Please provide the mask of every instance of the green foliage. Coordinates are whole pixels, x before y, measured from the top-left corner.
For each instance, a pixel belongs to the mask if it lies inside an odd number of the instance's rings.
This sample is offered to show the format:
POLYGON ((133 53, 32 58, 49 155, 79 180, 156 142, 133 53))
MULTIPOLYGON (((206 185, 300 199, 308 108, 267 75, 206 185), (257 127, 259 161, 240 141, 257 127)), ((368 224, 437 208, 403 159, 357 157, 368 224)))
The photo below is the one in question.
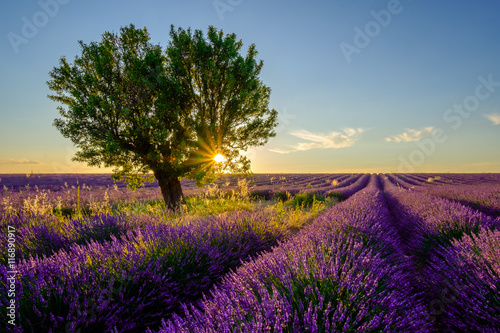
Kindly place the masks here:
POLYGON ((336 204, 340 201, 336 198, 324 197, 324 196, 312 193, 300 193, 293 196, 286 192, 275 193, 274 199, 277 201, 269 208, 273 209, 276 215, 276 222, 284 224, 292 231, 297 231, 305 225, 311 222, 319 214, 327 208, 336 204))
POLYGON ((273 196, 273 199, 276 200, 283 202, 288 201, 292 196, 289 192, 285 191, 277 191, 279 192, 275 192, 273 196))
POLYGON ((243 45, 234 34, 227 35, 210 26, 206 37, 199 29, 195 31, 171 28, 171 40, 165 49, 151 43, 147 28, 137 29, 132 25, 120 28, 120 34, 105 32, 100 42, 80 43, 81 53, 71 64, 62 56, 59 66, 51 70, 48 86, 54 93, 48 97, 59 104, 61 118, 55 119, 54 126, 79 149, 73 159, 93 166, 114 167, 114 180, 127 180, 130 189, 134 190, 145 182, 158 178, 165 200, 170 208, 174 206, 170 200, 181 202, 182 192, 177 182, 181 177, 195 180, 199 186, 214 181, 224 171, 250 173, 250 161, 239 153, 253 146, 263 145, 276 133, 272 130, 277 124, 277 111, 269 109, 270 90, 258 79, 264 62, 257 61, 255 45, 250 45, 245 56, 240 54, 243 45), (218 153, 226 158, 218 164, 212 159, 218 153))
POLYGON ((131 172, 131 170, 127 171, 126 169, 115 169, 111 178, 116 181, 120 181, 124 180, 127 184, 127 189, 128 189, 134 192, 137 188, 142 186, 144 182, 152 183, 155 179, 154 174, 150 174, 145 177, 143 174, 131 172))
POLYGON ((340 192, 331 192, 326 196, 329 198, 333 198, 339 201, 341 201, 347 199, 347 196, 340 192))
POLYGON ((272 129, 277 125, 277 111, 268 109, 270 90, 258 79, 264 62, 256 60, 257 51, 254 44, 250 45, 245 57, 239 55, 243 45, 234 34, 225 35, 213 27, 209 27, 206 38, 200 30, 191 31, 179 28, 176 32, 172 26, 170 33, 171 41, 166 51, 170 64, 169 69, 176 81, 181 82, 182 89, 187 93, 190 104, 190 116, 185 119, 194 130, 198 139, 193 146, 195 149, 189 157, 190 164, 195 166, 186 173, 201 185, 217 178, 222 170, 229 170, 235 173, 248 173, 250 164, 247 158, 239 155, 239 151, 245 151, 251 146, 265 145, 269 137, 276 135, 272 129), (222 154, 226 159, 223 163, 207 168, 201 162, 211 158, 217 154, 222 154))
POLYGON ((253 190, 249 192, 249 196, 250 200, 258 201, 262 201, 269 200, 272 198, 273 194, 271 190, 253 190))
POLYGON ((323 202, 325 201, 325 197, 323 195, 314 193, 307 192, 305 193, 299 193, 294 196, 289 202, 290 205, 301 207, 311 207, 315 201, 319 201, 323 202))
POLYGON ((436 180, 441 180, 441 177, 440 176, 436 176, 434 177, 429 177, 426 181, 426 182, 431 183, 436 180))
POLYGON ((227 199, 236 198, 237 196, 237 195, 236 191, 232 190, 229 190, 223 193, 223 197, 227 199))
POLYGON ((228 198, 220 197, 222 198, 202 199, 195 197, 190 197, 186 199, 187 211, 189 215, 194 216, 200 216, 215 215, 231 211, 245 210, 250 211, 256 209, 256 205, 248 200, 238 199, 234 197, 228 198))

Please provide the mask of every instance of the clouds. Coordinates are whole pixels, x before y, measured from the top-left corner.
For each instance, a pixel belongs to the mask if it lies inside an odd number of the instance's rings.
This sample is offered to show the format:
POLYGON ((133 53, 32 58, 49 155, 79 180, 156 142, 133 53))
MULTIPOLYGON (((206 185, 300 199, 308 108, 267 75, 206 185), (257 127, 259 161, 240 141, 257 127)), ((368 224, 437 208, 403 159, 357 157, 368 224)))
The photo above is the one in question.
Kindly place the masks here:
POLYGON ((289 133, 292 135, 308 142, 300 142, 295 145, 289 145, 292 149, 285 150, 279 149, 270 149, 270 151, 283 154, 299 151, 303 151, 320 148, 331 148, 336 149, 345 148, 351 146, 359 139, 359 135, 365 131, 363 128, 344 128, 341 132, 333 131, 328 134, 312 133, 304 129, 302 129, 289 133))
POLYGON ((435 132, 435 128, 431 126, 427 127, 426 127, 419 130, 407 128, 405 129, 406 131, 400 134, 390 137, 385 138, 386 143, 387 142, 398 142, 396 143, 405 142, 419 141, 422 139, 431 135, 435 132))
MULTIPOLYGON (((289 133, 291 135, 302 140, 293 145, 287 145, 290 149, 285 149, 273 148, 268 150, 276 153, 285 154, 295 152, 321 148, 326 149, 338 149, 353 146, 360 138, 361 134, 368 130, 365 128, 345 128, 339 131, 333 131, 327 134, 321 133, 314 133, 304 129, 300 129, 289 133)), ((433 126, 427 126, 419 129, 407 128, 401 133, 394 135, 380 138, 379 140, 383 138, 386 143, 402 143, 417 142, 417 144, 424 139, 431 138, 438 140, 445 133, 440 129, 433 126)), ((495 125, 500 125, 500 113, 495 113, 483 115, 495 125)))
POLYGON ((494 124, 492 125, 500 125, 500 114, 498 113, 495 113, 491 114, 485 114, 484 116, 494 124))
POLYGON ((14 159, 10 158, 8 159, 0 159, 0 164, 8 164, 13 165, 11 164, 24 165, 32 165, 41 164, 41 162, 35 160, 21 159, 14 159))

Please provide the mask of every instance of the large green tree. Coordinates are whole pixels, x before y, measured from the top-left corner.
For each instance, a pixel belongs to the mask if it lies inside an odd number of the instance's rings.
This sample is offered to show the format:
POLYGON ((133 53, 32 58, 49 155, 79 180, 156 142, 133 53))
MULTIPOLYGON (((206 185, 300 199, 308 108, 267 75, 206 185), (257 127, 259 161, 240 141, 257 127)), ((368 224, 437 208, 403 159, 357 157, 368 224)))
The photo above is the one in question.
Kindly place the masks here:
POLYGON ((257 51, 252 43, 245 56, 240 54, 243 45, 234 34, 225 35, 213 27, 209 27, 206 38, 203 32, 171 28, 170 35, 171 39, 165 49, 151 42, 147 28, 137 29, 131 25, 120 29, 120 34, 105 32, 101 41, 87 44, 80 41, 81 53, 71 64, 62 56, 59 66, 50 71, 49 87, 54 93, 48 97, 60 104, 58 108, 62 118, 55 119, 54 124, 64 136, 72 140, 78 150, 73 159, 94 166, 113 167, 113 179, 125 179, 133 190, 145 181, 157 179, 167 207, 174 209, 183 201, 180 178, 195 179, 198 185, 215 180, 224 171, 249 173, 250 161, 240 154, 251 146, 263 145, 275 134, 273 129, 277 124, 277 112, 269 108, 270 89, 263 84, 259 77, 263 63, 256 60, 257 51), (214 157, 219 154, 226 158, 216 163, 214 157))

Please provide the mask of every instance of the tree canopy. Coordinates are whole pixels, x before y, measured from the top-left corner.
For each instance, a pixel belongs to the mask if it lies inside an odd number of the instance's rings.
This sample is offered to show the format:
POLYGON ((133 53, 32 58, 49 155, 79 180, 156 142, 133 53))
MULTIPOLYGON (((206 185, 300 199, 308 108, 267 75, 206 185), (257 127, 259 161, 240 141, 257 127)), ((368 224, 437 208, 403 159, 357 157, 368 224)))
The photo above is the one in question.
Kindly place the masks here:
POLYGON ((198 185, 213 181, 224 171, 243 173, 250 172, 250 161, 240 153, 252 146, 264 145, 275 133, 273 129, 277 124, 277 112, 269 107, 270 89, 258 78, 264 62, 256 60, 257 52, 254 44, 250 45, 245 55, 239 54, 244 44, 233 34, 225 34, 210 25, 206 37, 200 29, 194 31, 171 27, 169 44, 164 48, 152 43, 147 28, 136 29, 134 25, 120 28, 120 34, 105 32, 100 42, 80 43, 81 53, 71 64, 62 56, 59 65, 50 72, 49 88, 55 93, 48 97, 59 103, 60 118, 55 119, 54 124, 63 135, 72 140, 78 150, 73 159, 94 166, 113 167, 113 178, 117 180, 125 179, 133 190, 145 181, 157 179, 168 208, 176 208, 182 201, 181 178, 194 179, 198 185), (217 155, 223 155, 224 159, 213 159, 217 155))

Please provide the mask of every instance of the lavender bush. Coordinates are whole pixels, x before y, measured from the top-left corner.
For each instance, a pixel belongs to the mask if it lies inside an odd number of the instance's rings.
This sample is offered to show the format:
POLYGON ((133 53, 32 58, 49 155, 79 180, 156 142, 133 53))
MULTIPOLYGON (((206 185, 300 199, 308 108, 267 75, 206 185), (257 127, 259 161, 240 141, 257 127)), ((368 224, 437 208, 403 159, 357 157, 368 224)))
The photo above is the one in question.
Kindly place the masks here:
POLYGON ((383 197, 378 188, 378 178, 373 175, 367 188, 318 217, 315 222, 286 243, 244 265, 229 276, 206 297, 200 306, 186 306, 184 315, 174 315, 172 319, 165 322, 159 332, 310 332, 394 331, 428 332, 431 328, 424 305, 411 286, 412 276, 409 263, 398 249, 399 241, 396 231, 391 227, 391 218, 383 197))
MULTIPOLYGON (((20 273, 19 299, 22 327, 28 331, 64 330, 67 325, 73 331, 80 329, 90 331, 137 331, 156 324, 157 318, 178 311, 181 302, 196 301, 215 281, 248 258, 275 245, 278 240, 284 237, 284 231, 271 224, 268 214, 238 212, 227 216, 215 217, 193 225, 176 227, 151 225, 145 228, 129 231, 119 239, 112 237, 112 241, 100 243, 93 240, 87 245, 73 245, 69 250, 61 250, 52 256, 31 258, 23 261, 18 269, 20 273)), ((2 294, 2 306, 7 302, 6 295, 2 294)))
MULTIPOLYGON (((0 202, 0 242, 6 244, 8 227, 16 228, 16 282, 17 326, 11 326, 3 316, 0 323, 11 332, 390 332, 497 332, 500 325, 500 219, 495 213, 500 174, 288 174, 262 174, 243 179, 237 175, 226 175, 209 187, 197 189, 191 181, 181 183, 189 195, 184 211, 170 212, 164 210, 159 192, 154 183, 131 193, 105 175, 1 175, 0 202), (328 196, 340 196, 345 200, 326 209, 338 200, 329 201, 328 196)), ((7 306, 7 254, 0 251, 0 305, 7 306)))

